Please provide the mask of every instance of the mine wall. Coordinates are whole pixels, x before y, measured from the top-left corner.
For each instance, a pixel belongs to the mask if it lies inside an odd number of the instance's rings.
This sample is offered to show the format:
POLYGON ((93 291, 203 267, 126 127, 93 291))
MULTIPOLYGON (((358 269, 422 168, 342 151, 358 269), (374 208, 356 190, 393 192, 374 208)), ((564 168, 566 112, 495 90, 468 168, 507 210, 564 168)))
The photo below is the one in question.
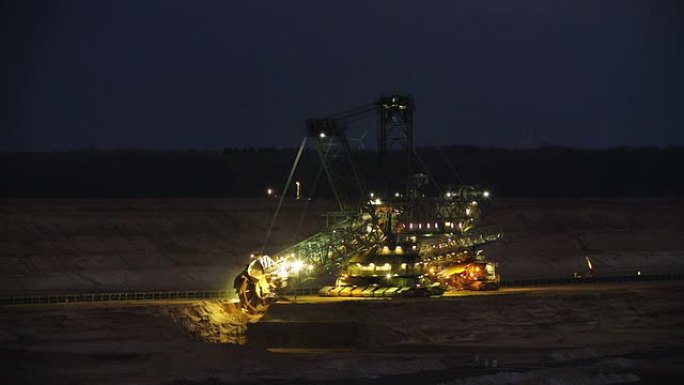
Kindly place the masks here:
POLYGON ((493 203, 483 225, 500 228, 505 234, 503 240, 486 247, 487 255, 494 260, 499 260, 502 279, 564 278, 573 273, 586 274, 588 270, 585 255, 590 258, 596 276, 675 274, 684 272, 684 199, 640 199, 624 198, 620 199, 529 199, 499 200, 493 203))
MULTIPOLYGON (((261 248, 277 205, 277 199, 124 199, 116 200, 0 200, 0 291, 4 294, 43 292, 84 292, 150 290, 230 290, 233 277, 243 268, 251 253, 261 248)), ((575 272, 584 273, 587 269, 585 255, 590 257, 597 276, 678 273, 684 272, 684 199, 578 199, 556 200, 524 199, 497 199, 487 210, 483 227, 503 231, 504 240, 484 247, 488 257, 499 262, 504 280, 567 277, 575 272)), ((266 252, 279 250, 323 228, 325 224, 324 214, 337 208, 331 201, 286 200, 266 245, 266 252)))
MULTIPOLYGON (((42 291, 79 292, 147 290, 226 290, 232 287, 232 280, 248 261, 250 254, 262 247, 277 205, 277 199, 192 199, 132 200, 4 200, 0 204, 0 291, 15 293, 42 291)), ((279 250, 325 227, 324 213, 336 208, 328 201, 293 201, 284 202, 278 221, 274 224, 267 246, 268 250, 279 250)))

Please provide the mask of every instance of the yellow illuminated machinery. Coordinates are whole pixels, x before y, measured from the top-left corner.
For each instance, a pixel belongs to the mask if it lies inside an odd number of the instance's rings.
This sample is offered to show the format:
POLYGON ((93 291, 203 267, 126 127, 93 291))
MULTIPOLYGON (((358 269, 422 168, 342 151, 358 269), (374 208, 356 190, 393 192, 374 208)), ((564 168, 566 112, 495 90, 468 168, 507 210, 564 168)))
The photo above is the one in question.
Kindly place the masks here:
POLYGON ((235 278, 234 285, 239 298, 242 309, 247 312, 254 314, 263 313, 273 301, 277 299, 278 291, 286 288, 290 277, 298 276, 301 270, 306 268, 305 272, 311 273, 313 270, 313 265, 304 265, 300 260, 287 257, 278 257, 274 259, 266 255, 260 256, 252 255, 251 259, 244 271, 235 278))
MULTIPOLYGON (((416 201, 400 199, 394 199, 377 206, 376 214, 380 219, 383 212, 385 238, 365 252, 355 254, 342 265, 335 285, 322 288, 319 293, 324 296, 360 296, 364 297, 425 296, 441 295, 445 290, 475 290, 498 289, 500 280, 496 263, 485 261, 484 256, 477 249, 485 244, 498 240, 502 234, 496 232, 484 233, 473 230, 479 220, 479 203, 473 199, 462 203, 454 196, 439 201, 433 198, 431 207, 448 205, 464 214, 458 221, 443 221, 415 222, 406 217, 411 211, 409 207, 416 201)), ((472 188, 469 198, 479 193, 472 188)), ((490 195, 483 190, 480 195, 490 195)), ((424 203, 424 198, 417 201, 424 203)))
POLYGON ((273 255, 252 256, 246 268, 235 280, 235 287, 244 310, 250 313, 263 313, 280 293, 322 287, 319 291, 320 296, 371 297, 418 297, 437 296, 451 290, 479 290, 498 289, 500 279, 495 262, 487 261, 481 251, 482 246, 500 239, 501 235, 498 231, 477 231, 480 215, 480 202, 475 199, 489 200, 489 191, 463 187, 440 198, 394 198, 384 201, 376 197, 370 200, 362 213, 338 221, 332 226, 292 246, 273 255), (429 213, 431 221, 418 221, 419 216, 425 218, 429 213))
POLYGON ((465 185, 443 189, 425 168, 413 146, 413 99, 407 96, 396 95, 379 99, 376 103, 354 109, 323 119, 307 120, 307 135, 299 149, 271 226, 286 195, 307 141, 314 143, 340 211, 333 216, 329 226, 318 233, 270 256, 261 253, 252 257, 244 271, 235 278, 234 285, 243 309, 251 313, 263 312, 281 293, 318 289, 321 296, 402 297, 439 296, 447 290, 481 290, 498 288, 499 280, 496 263, 485 260, 480 247, 501 238, 500 232, 478 230, 482 205, 491 198, 489 191, 465 185), (379 169, 377 178, 363 178, 353 158, 346 135, 346 122, 372 112, 377 113, 379 169), (366 186, 368 179, 373 182, 379 193, 371 193, 366 186), (418 164, 423 170, 416 170, 418 164))

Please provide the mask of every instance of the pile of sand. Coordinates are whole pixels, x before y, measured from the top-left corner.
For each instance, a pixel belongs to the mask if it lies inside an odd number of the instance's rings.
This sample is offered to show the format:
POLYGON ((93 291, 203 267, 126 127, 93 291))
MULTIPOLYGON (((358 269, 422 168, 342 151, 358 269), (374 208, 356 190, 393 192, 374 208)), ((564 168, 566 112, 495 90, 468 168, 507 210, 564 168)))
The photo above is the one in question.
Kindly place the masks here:
POLYGON ((151 308, 152 313, 170 317, 175 322, 180 325, 191 334, 208 343, 226 343, 243 345, 247 342, 246 337, 247 325, 258 321, 260 317, 247 314, 241 311, 237 303, 225 302, 217 300, 210 300, 181 305, 151 308))

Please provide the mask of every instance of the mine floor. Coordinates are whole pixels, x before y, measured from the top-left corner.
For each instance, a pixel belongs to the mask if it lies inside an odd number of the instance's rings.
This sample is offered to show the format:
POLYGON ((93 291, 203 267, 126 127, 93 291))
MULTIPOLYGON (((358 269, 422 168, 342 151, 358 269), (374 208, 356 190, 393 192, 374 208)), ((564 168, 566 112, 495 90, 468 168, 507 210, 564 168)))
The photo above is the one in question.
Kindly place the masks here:
POLYGON ((278 302, 258 323, 241 313, 234 304, 211 301, 182 301, 30 306, 5 308, 0 316, 0 366, 8 383, 52 383, 224 384, 248 382, 289 383, 341 383, 352 379, 359 383, 544 383, 620 383, 625 382, 666 383, 684 374, 684 284, 679 282, 647 282, 504 289, 497 292, 458 292, 442 298, 377 300, 302 297, 278 302))

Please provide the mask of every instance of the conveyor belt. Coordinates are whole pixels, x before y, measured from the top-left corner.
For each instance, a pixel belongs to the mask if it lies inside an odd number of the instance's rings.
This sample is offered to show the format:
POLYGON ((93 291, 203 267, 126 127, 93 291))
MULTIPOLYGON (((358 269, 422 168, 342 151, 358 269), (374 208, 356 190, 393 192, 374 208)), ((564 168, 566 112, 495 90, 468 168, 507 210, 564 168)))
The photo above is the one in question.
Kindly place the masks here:
MULTIPOLYGON (((84 303, 98 303, 136 301, 157 301, 180 300, 213 299, 227 299, 234 296, 233 291, 206 291, 197 290, 193 291, 108 292, 98 293, 72 293, 68 294, 62 293, 38 294, 0 296, 0 307, 25 305, 84 303)), ((518 287, 600 283, 660 281, 675 281, 684 280, 684 274, 660 274, 662 275, 618 276, 582 278, 538 279, 503 281, 499 284, 503 287, 518 287)), ((296 290, 296 295, 315 295, 319 293, 320 288, 302 288, 296 290)), ((295 291, 288 291, 280 294, 286 296, 295 295, 295 291)))

